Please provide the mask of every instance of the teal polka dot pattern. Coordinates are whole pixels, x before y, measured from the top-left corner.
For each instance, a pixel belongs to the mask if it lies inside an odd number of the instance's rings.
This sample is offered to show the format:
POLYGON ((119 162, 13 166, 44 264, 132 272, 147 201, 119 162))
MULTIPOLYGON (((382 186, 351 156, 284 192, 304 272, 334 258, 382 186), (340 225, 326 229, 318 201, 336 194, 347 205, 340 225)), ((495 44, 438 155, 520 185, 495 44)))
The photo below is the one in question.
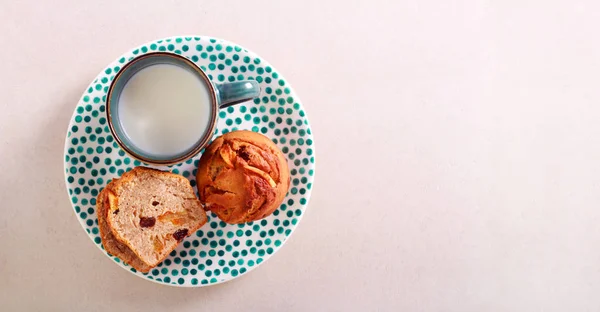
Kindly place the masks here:
MULTIPOLYGON (((85 91, 75 110, 67 131, 64 156, 65 177, 68 195, 76 215, 91 240, 110 258, 120 266, 138 276, 156 282, 174 286, 191 287, 201 287, 227 281, 248 273, 266 260, 284 244, 305 213, 312 187, 315 170, 315 154, 314 139, 305 110, 287 80, 272 66, 257 55, 238 45, 219 39, 207 37, 171 37, 142 45, 123 55, 104 69, 85 91), (185 240, 157 267, 145 274, 138 272, 117 258, 105 252, 101 244, 96 213, 96 197, 106 184, 136 166, 145 164, 130 157, 118 146, 107 125, 105 104, 107 90, 114 77, 126 62, 136 57, 154 51, 169 51, 186 57, 203 68, 215 83, 250 79, 259 82, 262 92, 259 98, 220 111, 218 123, 213 137, 236 130, 251 130, 269 136, 286 155, 290 169, 292 182, 287 196, 281 206, 270 216, 262 220, 236 225, 230 225, 218 219, 214 213, 208 213, 208 223, 185 240)), ((192 185, 196 189, 195 177, 200 154, 186 162, 166 167, 153 167, 178 173, 189 179, 192 185)))

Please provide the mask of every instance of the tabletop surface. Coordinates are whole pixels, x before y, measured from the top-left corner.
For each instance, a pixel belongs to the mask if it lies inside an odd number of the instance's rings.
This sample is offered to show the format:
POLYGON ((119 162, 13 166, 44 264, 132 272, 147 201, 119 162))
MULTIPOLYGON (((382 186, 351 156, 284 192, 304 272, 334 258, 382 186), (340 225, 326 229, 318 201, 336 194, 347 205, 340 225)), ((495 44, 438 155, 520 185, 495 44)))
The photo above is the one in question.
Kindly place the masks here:
POLYGON ((597 86, 600 81, 600 3, 596 1, 444 1, 437 0, 377 1, 16 1, 0 0, 0 95, 0 303, 3 311, 352 311, 600 311, 600 97, 597 86), (104 66, 135 45, 171 35, 207 35, 226 39, 253 50, 280 70, 301 97, 315 136, 317 167, 310 205, 297 229, 282 249, 257 269, 233 281, 211 287, 183 289, 158 285, 126 273, 98 250, 81 229, 64 189, 63 148, 69 117, 86 86, 104 66))

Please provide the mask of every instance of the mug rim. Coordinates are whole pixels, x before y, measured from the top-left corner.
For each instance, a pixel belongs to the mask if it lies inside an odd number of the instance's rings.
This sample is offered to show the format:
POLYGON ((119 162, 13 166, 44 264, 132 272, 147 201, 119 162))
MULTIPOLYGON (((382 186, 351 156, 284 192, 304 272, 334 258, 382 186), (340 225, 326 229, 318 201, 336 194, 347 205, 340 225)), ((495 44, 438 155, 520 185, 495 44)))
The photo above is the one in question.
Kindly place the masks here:
MULTIPOLYGON (((217 91, 205 72, 197 65, 192 61, 178 54, 167 52, 151 52, 134 58, 126 63, 115 76, 110 85, 106 97, 106 113, 108 125, 112 135, 119 146, 130 156, 147 164, 158 165, 171 165, 183 162, 198 154, 208 143, 212 137, 217 119, 218 104, 217 91), (202 77, 210 92, 212 102, 211 104, 212 110, 209 122, 209 126, 204 132, 201 138, 193 145, 189 151, 174 158, 161 159, 157 159, 146 157, 129 148, 123 141, 114 127, 111 109, 113 91, 118 80, 122 78, 122 74, 130 67, 134 64, 144 59, 161 56, 179 59, 185 63, 202 77)), ((135 72, 131 77, 136 74, 135 72)))

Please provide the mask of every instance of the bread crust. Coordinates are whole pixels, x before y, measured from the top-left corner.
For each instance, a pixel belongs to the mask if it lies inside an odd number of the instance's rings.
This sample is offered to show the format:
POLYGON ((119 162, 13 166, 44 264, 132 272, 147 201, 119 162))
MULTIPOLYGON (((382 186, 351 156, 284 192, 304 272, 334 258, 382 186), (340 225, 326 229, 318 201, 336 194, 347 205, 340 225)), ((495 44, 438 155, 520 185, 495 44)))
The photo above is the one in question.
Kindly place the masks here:
POLYGON ((108 211, 108 198, 106 195, 110 186, 106 186, 99 194, 97 198, 97 213, 99 229, 102 244, 105 250, 112 255, 117 257, 140 272, 145 273, 149 272, 151 268, 139 259, 136 255, 127 245, 122 243, 115 238, 106 220, 106 216, 108 211))

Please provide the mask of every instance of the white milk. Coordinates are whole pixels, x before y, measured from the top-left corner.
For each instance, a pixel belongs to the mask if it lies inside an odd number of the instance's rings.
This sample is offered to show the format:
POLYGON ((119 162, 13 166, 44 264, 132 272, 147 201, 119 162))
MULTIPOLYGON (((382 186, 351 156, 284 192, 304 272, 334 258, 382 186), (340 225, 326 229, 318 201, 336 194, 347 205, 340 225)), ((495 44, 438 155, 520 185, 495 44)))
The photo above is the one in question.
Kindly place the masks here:
POLYGON ((209 124, 211 109, 211 96, 207 87, 202 79, 190 71, 174 65, 162 64, 156 64, 143 69, 130 78, 124 87, 119 99, 118 112, 122 128, 133 144, 145 152, 154 156, 169 156, 184 152, 194 145, 202 136, 209 124))

